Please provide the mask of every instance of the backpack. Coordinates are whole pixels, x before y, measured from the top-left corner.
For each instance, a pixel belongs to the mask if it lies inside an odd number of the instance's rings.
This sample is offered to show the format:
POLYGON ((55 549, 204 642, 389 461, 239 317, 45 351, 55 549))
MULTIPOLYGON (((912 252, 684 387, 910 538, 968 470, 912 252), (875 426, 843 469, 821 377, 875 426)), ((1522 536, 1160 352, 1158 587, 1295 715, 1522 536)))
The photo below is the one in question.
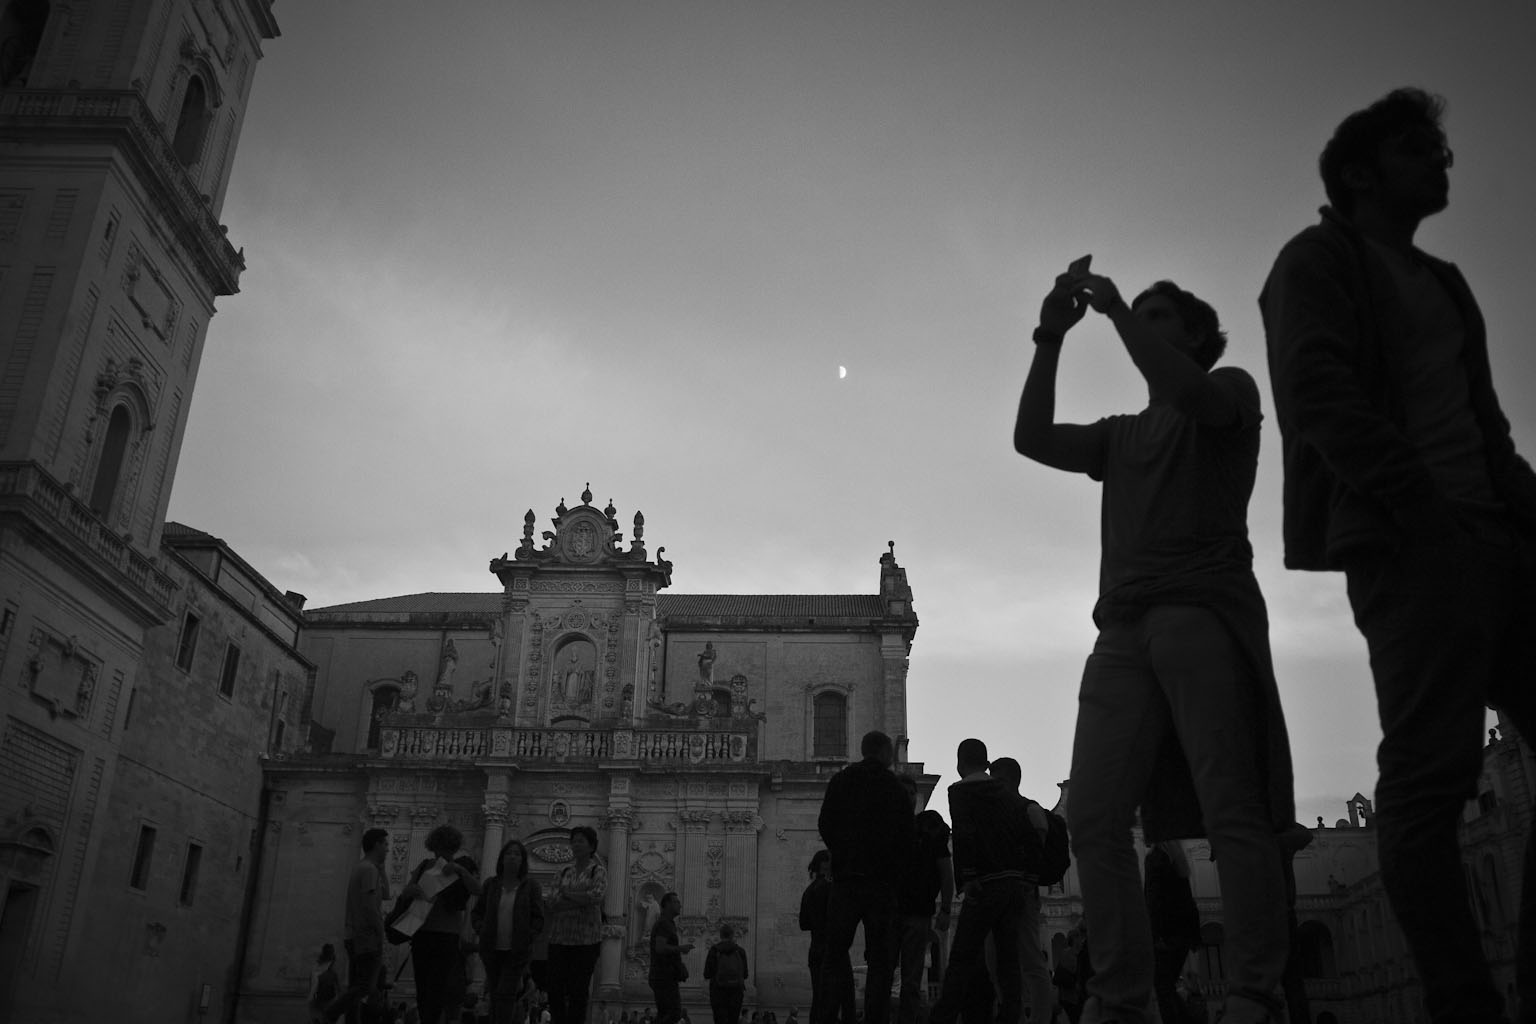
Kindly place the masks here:
POLYGON ((1041 886, 1051 886, 1061 882, 1071 864, 1067 826, 1063 817, 1037 804, 1045 814, 1049 826, 1043 840, 1041 857, 1037 874, 1037 884, 1041 886))
POLYGON ((718 950, 713 982, 718 987, 728 989, 745 989, 745 952, 739 946, 729 950, 718 950))

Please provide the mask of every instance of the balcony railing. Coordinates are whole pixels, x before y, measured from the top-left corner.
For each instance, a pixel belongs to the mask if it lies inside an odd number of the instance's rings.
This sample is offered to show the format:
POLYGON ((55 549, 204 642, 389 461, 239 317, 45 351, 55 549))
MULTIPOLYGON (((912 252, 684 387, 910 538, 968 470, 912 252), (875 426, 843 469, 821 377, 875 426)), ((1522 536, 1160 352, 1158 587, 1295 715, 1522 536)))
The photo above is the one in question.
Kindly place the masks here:
POLYGON ((747 731, 707 730, 517 728, 494 725, 472 727, 384 724, 380 732, 380 756, 389 760, 419 761, 502 760, 519 764, 558 764, 627 761, 671 767, 726 766, 756 762, 756 735, 747 731))
POLYGON ((152 563, 150 559, 114 532, 87 507, 35 463, 0 462, 0 511, 17 511, 65 534, 84 545, 97 561, 110 567, 143 598, 167 614, 176 588, 175 582, 152 563))

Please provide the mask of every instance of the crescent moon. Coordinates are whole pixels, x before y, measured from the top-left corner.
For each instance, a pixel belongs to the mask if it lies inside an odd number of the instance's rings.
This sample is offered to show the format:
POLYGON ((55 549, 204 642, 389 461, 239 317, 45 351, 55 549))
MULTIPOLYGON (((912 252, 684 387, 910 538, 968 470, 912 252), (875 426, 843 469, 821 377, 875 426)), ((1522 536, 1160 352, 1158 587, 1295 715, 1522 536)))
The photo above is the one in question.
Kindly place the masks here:
POLYGON ((840 365, 838 369, 838 373, 839 379, 843 379, 847 377, 847 372, 846 367, 840 365))

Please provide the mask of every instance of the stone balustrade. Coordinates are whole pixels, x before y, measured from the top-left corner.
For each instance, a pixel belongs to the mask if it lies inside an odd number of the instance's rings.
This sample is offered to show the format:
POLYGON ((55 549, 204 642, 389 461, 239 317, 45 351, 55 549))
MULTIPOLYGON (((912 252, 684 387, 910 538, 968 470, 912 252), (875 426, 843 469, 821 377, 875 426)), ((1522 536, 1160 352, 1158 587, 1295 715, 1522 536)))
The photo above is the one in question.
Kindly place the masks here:
POLYGON ((391 724, 386 721, 380 732, 380 757, 394 761, 505 761, 515 764, 570 764, 624 761, 677 768, 739 765, 756 762, 756 735, 748 731, 626 728, 607 729, 517 728, 499 725, 451 726, 435 724, 391 724))
POLYGON ((145 555, 111 529, 83 503, 69 493, 65 487, 34 463, 0 462, 0 513, 15 511, 44 523, 82 545, 102 564, 111 567, 127 585, 158 608, 168 609, 177 585, 145 555))

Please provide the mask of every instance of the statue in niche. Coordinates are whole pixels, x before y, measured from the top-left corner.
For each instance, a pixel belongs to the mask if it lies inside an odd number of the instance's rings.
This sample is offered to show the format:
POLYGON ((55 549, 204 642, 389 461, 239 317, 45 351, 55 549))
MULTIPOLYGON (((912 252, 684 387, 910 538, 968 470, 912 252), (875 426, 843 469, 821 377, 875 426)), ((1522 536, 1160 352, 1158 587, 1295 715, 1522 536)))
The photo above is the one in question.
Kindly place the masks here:
POLYGON ((699 687, 713 686, 713 668, 716 658, 716 654, 712 642, 706 642, 705 648, 698 657, 699 687))
POLYGON ((594 695, 596 679, 596 649, 588 642, 579 640, 568 644, 564 647, 553 668, 550 689, 552 703, 558 706, 577 707, 591 704, 594 695))
POLYGON ((458 653, 453 640, 449 637, 444 646, 441 658, 439 675, 435 689, 452 690, 452 678, 458 662, 458 653))

